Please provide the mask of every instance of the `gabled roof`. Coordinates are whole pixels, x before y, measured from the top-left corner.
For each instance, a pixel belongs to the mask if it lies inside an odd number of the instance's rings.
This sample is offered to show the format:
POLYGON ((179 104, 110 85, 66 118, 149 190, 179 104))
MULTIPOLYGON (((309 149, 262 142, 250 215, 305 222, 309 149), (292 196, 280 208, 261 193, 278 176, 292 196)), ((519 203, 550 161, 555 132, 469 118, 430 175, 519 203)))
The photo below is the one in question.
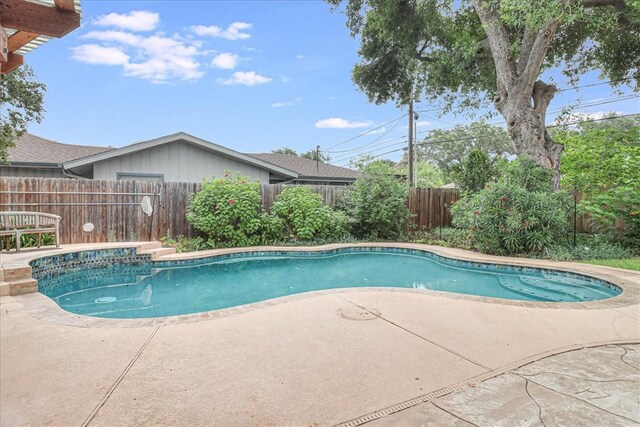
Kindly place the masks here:
POLYGON ((353 170, 313 160, 295 155, 276 153, 249 154, 256 158, 285 168, 299 173, 299 179, 305 179, 310 180, 317 179, 327 180, 325 179, 337 180, 354 181, 358 176, 358 172, 353 170))
POLYGON ((7 159, 9 163, 22 165, 57 166, 67 161, 95 154, 113 150, 113 147, 103 147, 66 144, 50 140, 26 133, 15 141, 15 146, 7 149, 7 159))
POLYGON ((78 158, 64 162, 65 169, 72 169, 117 157, 130 154, 157 146, 174 142, 185 142, 226 157, 262 168, 289 178, 298 178, 298 173, 289 169, 236 151, 188 134, 184 132, 179 132, 174 134, 169 135, 145 141, 135 143, 109 151, 86 156, 87 157, 78 158))

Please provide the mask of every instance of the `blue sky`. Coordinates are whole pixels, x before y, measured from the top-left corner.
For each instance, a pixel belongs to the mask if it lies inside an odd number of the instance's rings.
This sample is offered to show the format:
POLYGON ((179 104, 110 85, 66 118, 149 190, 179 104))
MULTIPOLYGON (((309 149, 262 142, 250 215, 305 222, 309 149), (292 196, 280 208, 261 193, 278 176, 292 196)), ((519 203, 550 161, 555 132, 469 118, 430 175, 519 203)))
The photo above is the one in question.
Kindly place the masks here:
MULTIPOLYGON (((183 131, 242 152, 267 152, 286 145, 302 152, 319 145, 326 149, 354 137, 358 138, 333 150, 347 150, 370 143, 376 154, 398 147, 407 129, 405 119, 379 127, 405 113, 393 104, 378 106, 370 104, 351 82, 351 69, 357 61, 358 42, 350 37, 343 14, 331 12, 328 4, 319 1, 92 1, 84 0, 82 27, 59 40, 53 40, 28 55, 26 60, 48 88, 45 104, 46 112, 43 122, 30 126, 30 132, 59 142, 119 147, 134 142, 183 131)), ((619 97, 604 85, 558 94, 550 106, 551 112, 581 97, 582 102, 595 104, 619 97)), ((638 98, 577 110, 595 117, 608 110, 624 114, 640 112, 638 98)), ((420 132, 467 122, 468 118, 422 113, 419 123, 420 132)), ((346 164, 351 156, 368 150, 364 149, 350 153, 333 153, 337 164, 346 164)), ((581 84, 597 83, 597 72, 583 77, 581 84)), ((434 109, 439 105, 418 105, 418 109, 434 109)), ((400 152, 386 156, 397 160, 400 152)), ((567 85, 558 77, 559 87, 567 85)))

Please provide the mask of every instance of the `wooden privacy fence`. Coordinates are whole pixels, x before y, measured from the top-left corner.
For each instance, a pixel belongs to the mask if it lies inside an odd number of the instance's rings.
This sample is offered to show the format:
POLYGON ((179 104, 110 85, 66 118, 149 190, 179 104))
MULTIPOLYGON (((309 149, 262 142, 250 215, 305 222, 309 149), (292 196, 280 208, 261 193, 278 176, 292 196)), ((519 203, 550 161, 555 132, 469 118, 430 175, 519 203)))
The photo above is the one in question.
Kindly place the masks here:
MULTIPOLYGON (((129 241, 158 240, 168 233, 172 238, 181 235, 193 237, 195 233, 186 219, 187 208, 191 195, 200 190, 200 183, 135 181, 115 181, 55 178, 0 178, 0 211, 18 210, 52 213, 62 217, 60 238, 62 243, 88 243, 112 241, 129 241), (153 206, 153 212, 150 217, 142 211, 141 202, 144 196, 148 196, 153 206), (84 232, 83 226, 88 223, 94 224, 91 232, 84 232)), ((325 186, 317 185, 310 188, 322 195, 325 203, 333 206, 342 194, 350 189, 345 186, 325 186)), ((269 211, 276 196, 282 192, 284 186, 280 184, 262 184, 262 208, 269 211)))
MULTIPOLYGON (((194 237, 194 231, 186 220, 187 207, 192 194, 200 191, 200 183, 136 181, 114 181, 55 178, 0 178, 0 211, 31 211, 51 213, 62 216, 60 239, 61 243, 87 243, 111 241, 158 240, 168 232, 173 237, 180 235, 194 237), (151 217, 142 211, 141 202, 146 195, 154 207, 151 217), (83 224, 93 223, 93 231, 83 232, 83 224)), ((459 199, 459 192, 455 189, 411 189, 407 203, 413 216, 414 230, 422 229, 429 230, 441 226, 451 226, 451 216, 449 207, 459 199)), ((352 189, 348 186, 331 186, 313 185, 312 190, 322 195, 325 204, 334 205, 352 189)), ((285 187, 281 184, 261 184, 262 208, 269 211, 276 197, 285 187)), ((578 231, 591 232, 589 223, 584 217, 578 217, 578 231)))

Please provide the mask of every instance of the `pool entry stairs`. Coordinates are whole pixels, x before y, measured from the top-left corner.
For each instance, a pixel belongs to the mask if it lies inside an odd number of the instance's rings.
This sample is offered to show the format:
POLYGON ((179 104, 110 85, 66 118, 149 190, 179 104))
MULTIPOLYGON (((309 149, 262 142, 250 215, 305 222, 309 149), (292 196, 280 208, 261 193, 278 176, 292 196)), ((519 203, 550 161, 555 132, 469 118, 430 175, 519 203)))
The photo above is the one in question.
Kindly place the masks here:
MULTIPOLYGON (((546 275, 542 278, 537 278, 522 276, 502 276, 499 280, 501 286, 515 293, 531 299, 540 301, 567 302, 578 302, 588 300, 587 297, 579 295, 575 290, 576 284, 567 279, 550 275, 546 275)), ((606 296, 595 287, 587 287, 592 291, 606 296)))
MULTIPOLYGON (((11 296, 38 292, 37 281, 32 276, 32 270, 29 265, 9 266, 0 264, 0 296, 11 296)), ((149 255, 152 260, 162 256, 172 254, 176 252, 175 248, 164 248, 160 242, 146 242, 135 246, 137 255, 149 255)), ((62 252, 53 250, 52 251, 42 252, 43 256, 55 255, 62 252)))

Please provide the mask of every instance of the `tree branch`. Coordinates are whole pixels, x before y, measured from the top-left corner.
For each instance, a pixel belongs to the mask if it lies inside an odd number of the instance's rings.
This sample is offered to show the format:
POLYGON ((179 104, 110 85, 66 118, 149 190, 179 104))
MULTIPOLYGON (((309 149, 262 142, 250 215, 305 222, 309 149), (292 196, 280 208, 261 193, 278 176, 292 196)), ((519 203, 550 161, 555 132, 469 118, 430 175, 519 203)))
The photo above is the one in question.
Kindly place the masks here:
POLYGON ((474 7, 487 35, 489 45, 494 61, 496 67, 498 88, 510 86, 516 76, 516 72, 510 48, 510 44, 507 32, 499 17, 497 12, 494 8, 483 6, 484 0, 474 0, 474 7))
POLYGON ((537 34, 534 30, 527 28, 524 33, 521 44, 520 55, 517 65, 517 71, 518 75, 522 75, 524 71, 533 47, 537 34))
POLYGON ((523 70, 519 77, 525 88, 533 88, 537 78, 539 75, 548 50, 553 38, 554 33, 561 21, 554 19, 546 23, 544 27, 538 31, 534 41, 527 61, 521 65, 523 70))
POLYGON ((534 85, 533 89, 532 96, 534 103, 534 109, 538 112, 541 117, 545 117, 547 109, 557 90, 556 86, 551 84, 547 84, 541 80, 537 80, 534 85))

